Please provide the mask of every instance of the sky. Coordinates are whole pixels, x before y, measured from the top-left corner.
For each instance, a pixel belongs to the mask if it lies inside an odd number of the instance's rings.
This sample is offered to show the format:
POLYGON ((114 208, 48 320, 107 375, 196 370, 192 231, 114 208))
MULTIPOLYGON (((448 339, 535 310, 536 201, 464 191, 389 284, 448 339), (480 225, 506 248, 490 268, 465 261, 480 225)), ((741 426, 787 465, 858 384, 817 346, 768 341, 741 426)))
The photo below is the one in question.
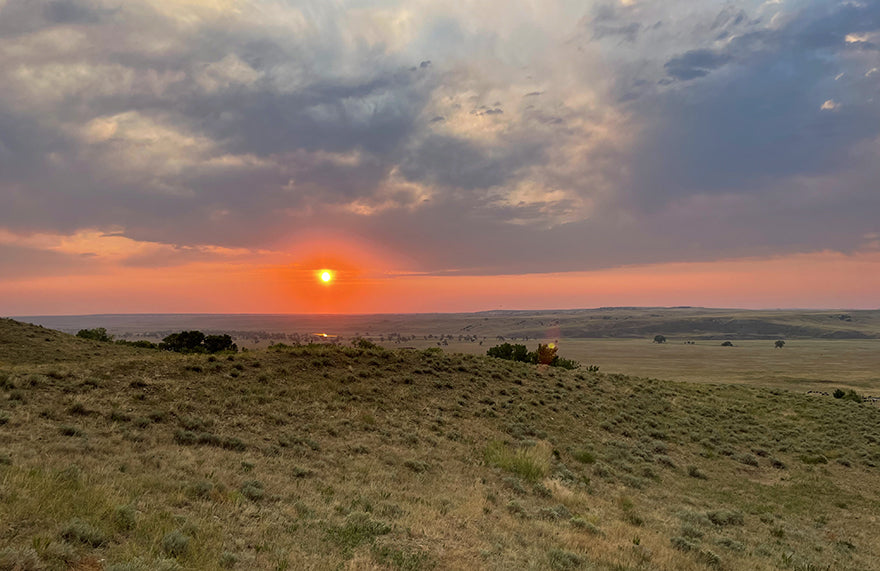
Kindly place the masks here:
POLYGON ((437 0, 0 0, 0 315, 115 313, 377 313, 673 305, 761 308, 880 308, 880 1, 874 0, 585 0, 437 0), (334 273, 328 284, 317 278, 323 269, 334 273))

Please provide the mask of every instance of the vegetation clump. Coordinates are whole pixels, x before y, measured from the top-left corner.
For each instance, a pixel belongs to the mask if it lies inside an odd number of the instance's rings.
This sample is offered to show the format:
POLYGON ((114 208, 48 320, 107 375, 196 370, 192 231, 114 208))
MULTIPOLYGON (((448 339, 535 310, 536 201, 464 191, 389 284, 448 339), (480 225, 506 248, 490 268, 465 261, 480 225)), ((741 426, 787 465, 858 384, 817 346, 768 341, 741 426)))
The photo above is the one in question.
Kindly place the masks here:
MULTIPOLYGON (((558 347, 554 343, 539 344, 535 351, 529 352, 526 345, 505 343, 487 349, 487 356, 511 361, 545 365, 571 370, 579 368, 581 364, 576 361, 563 358, 557 355, 558 347)), ((588 369, 592 372, 598 371, 598 367, 592 366, 588 369)))
POLYGON ((112 342, 114 337, 108 334, 106 328, 100 327, 101 328, 86 329, 82 329, 77 332, 76 337, 102 342, 112 342))
POLYGON ((485 449, 485 458, 488 463, 515 474, 528 481, 535 482, 545 477, 549 471, 551 460, 552 452, 549 446, 543 442, 538 443, 533 446, 524 446, 513 449, 501 441, 492 441, 485 449))
POLYGON ((229 334, 216 335, 206 335, 200 331, 183 331, 178 333, 167 335, 157 347, 161 350, 183 353, 216 353, 224 351, 236 352, 238 348, 229 334))
POLYGON ((849 400, 850 401, 860 403, 864 401, 864 397, 852 389, 845 391, 839 388, 833 392, 833 397, 837 399, 849 400))

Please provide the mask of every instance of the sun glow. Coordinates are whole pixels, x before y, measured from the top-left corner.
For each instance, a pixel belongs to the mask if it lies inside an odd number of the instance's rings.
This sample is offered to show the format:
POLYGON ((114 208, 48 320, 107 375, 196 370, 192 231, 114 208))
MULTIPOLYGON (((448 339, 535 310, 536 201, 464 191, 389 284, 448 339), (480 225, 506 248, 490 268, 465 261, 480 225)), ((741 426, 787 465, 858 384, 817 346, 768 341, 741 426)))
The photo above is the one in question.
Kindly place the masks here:
POLYGON ((320 280, 325 283, 329 283, 332 281, 333 277, 332 273, 327 270, 325 270, 320 273, 320 280))

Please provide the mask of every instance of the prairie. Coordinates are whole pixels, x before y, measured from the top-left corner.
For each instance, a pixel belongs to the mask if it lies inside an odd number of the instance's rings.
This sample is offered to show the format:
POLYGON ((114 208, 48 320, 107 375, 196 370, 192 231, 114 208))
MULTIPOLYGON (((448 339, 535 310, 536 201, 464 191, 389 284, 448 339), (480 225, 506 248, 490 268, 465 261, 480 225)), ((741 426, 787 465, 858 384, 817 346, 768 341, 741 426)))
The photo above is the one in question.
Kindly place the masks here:
MULTIPOLYGON (((525 344, 533 349, 538 343, 559 342, 560 354, 586 364, 598 365, 601 371, 645 377, 710 384, 725 383, 746 384, 797 391, 832 391, 836 388, 853 389, 863 393, 880 396, 880 340, 843 340, 807 339, 789 340, 783 348, 775 349, 773 340, 735 340, 732 347, 721 346, 721 340, 700 340, 689 346, 681 339, 669 339, 665 344, 656 344, 647 339, 562 339, 515 340, 509 342, 525 344)), ((498 344, 498 340, 486 340, 482 345, 452 340, 443 350, 484 355, 486 347, 498 344)), ((437 346, 436 342, 416 340, 409 343, 418 348, 437 346)))
POLYGON ((431 569, 872 569, 880 567, 880 492, 880 410, 869 404, 756 386, 668 381, 605 372, 569 371, 429 349, 390 349, 372 344, 283 346, 234 354, 180 355, 88 341, 0 319, 0 530, 0 569, 431 569))

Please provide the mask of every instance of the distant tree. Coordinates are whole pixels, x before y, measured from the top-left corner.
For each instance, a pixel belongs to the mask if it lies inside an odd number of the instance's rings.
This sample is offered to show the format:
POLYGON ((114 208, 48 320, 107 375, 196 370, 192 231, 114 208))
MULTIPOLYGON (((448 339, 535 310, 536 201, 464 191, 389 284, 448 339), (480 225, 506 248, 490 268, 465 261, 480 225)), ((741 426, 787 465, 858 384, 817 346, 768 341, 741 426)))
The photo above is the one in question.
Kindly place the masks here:
POLYGON ((127 341, 129 340, 117 340, 115 343, 119 345, 133 346, 134 347, 152 349, 157 349, 158 345, 149 341, 145 340, 127 341))
POLYGON ((106 328, 100 327, 102 328, 86 329, 82 329, 77 332, 76 337, 104 342, 110 342, 113 340, 112 336, 107 334, 106 328))
POLYGON ((732 347, 733 345, 734 344, 730 341, 724 341, 721 345, 721 346, 728 347, 732 347))
POLYGON ((781 339, 776 341, 775 342, 775 348, 780 348, 784 347, 785 343, 785 341, 781 339))
POLYGON ((529 354, 528 350, 526 346, 521 344, 516 344, 518 345, 513 345, 512 360, 522 362, 526 362, 530 360, 529 354))
POLYGON ((553 366, 558 358, 557 354, 558 348, 555 344, 539 344, 536 354, 536 360, 538 364, 549 365, 553 366))
POLYGON ((655 335, 653 342, 656 343, 661 344, 666 342, 667 340, 665 336, 663 335, 655 335))
POLYGON ((237 351, 237 347, 230 335, 226 334, 220 335, 207 335, 203 341, 203 345, 208 353, 216 353, 222 351, 237 351))
POLYGON ((514 346, 509 343, 505 343, 492 347, 487 351, 487 355, 489 356, 506 360, 512 360, 513 356, 514 346))
POLYGON ((165 337, 159 345, 159 349, 177 352, 186 353, 205 352, 205 348, 202 343, 205 339, 205 335, 200 331, 184 331, 171 334, 165 337))

